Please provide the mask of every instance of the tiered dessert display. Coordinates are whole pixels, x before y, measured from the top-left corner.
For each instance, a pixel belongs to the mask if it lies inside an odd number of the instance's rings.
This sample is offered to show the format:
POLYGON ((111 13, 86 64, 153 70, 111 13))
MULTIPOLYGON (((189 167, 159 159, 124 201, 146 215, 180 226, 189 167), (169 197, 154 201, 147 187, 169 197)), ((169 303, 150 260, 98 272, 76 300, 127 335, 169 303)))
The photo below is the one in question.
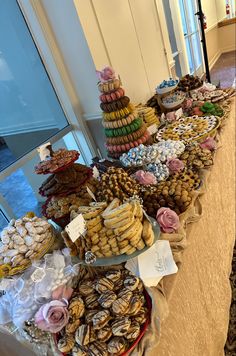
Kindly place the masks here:
MULTIPOLYGON (((55 152, 48 146, 48 156, 35 167, 36 174, 51 174, 40 187, 40 194, 47 198, 43 211, 45 218, 39 218, 30 213, 21 218, 14 220, 1 232, 0 253, 0 325, 18 337, 22 342, 29 341, 37 354, 60 354, 68 356, 118 355, 127 356, 138 345, 140 355, 146 352, 150 331, 155 338, 158 334, 155 319, 160 323, 160 316, 155 314, 161 307, 158 298, 165 298, 160 286, 146 289, 147 281, 140 271, 136 276, 128 270, 134 261, 133 257, 145 258, 144 251, 155 251, 160 233, 165 234, 161 240, 170 240, 173 253, 179 263, 179 255, 183 253, 184 245, 178 245, 186 236, 186 225, 195 215, 196 198, 203 193, 202 188, 205 182, 205 170, 213 165, 217 139, 218 129, 226 119, 229 111, 229 103, 224 100, 233 94, 233 90, 219 90, 188 75, 178 83, 171 79, 163 82, 157 89, 162 98, 158 111, 162 107, 164 112, 161 119, 161 125, 151 139, 156 143, 147 145, 146 127, 158 123, 153 108, 141 107, 134 109, 111 68, 105 68, 100 74, 101 107, 104 112, 103 124, 107 138, 109 155, 120 160, 93 160, 98 170, 94 179, 91 168, 74 162, 80 157, 78 151, 61 149, 55 152), (171 112, 165 108, 171 98, 177 104, 178 88, 186 94, 177 114, 172 107, 171 112), (51 219, 63 228, 53 229, 47 219, 51 219), (52 244, 61 240, 61 245, 52 244), (17 278, 10 277, 18 272, 17 278)), ((153 268, 149 259, 144 263, 153 268)))
POLYGON ((83 165, 74 162, 79 158, 79 153, 74 150, 69 150, 61 149, 55 152, 51 150, 51 155, 45 160, 39 163, 35 168, 35 172, 38 174, 47 174, 52 173, 42 184, 38 192, 43 196, 48 198, 43 207, 43 215, 49 219, 51 219, 59 225, 63 227, 69 222, 70 212, 71 210, 80 206, 88 204, 92 199, 87 190, 87 186, 93 193, 96 189, 97 181, 92 178, 92 174, 91 169, 83 165))
POLYGON ((121 86, 121 82, 120 78, 116 78, 114 70, 109 67, 105 67, 101 72, 97 72, 100 80, 98 84, 98 88, 101 93, 100 98, 101 102, 100 106, 103 111, 103 119, 102 123, 105 130, 106 140, 106 147, 108 151, 108 156, 112 158, 118 158, 122 153, 127 152, 130 148, 138 146, 139 144, 146 143, 149 138, 149 136, 146 125, 141 117, 139 117, 138 112, 130 102, 129 97, 125 96, 125 91, 121 86))
POLYGON ((157 99, 158 103, 162 110, 162 111, 167 112, 170 110, 177 109, 180 107, 183 102, 185 98, 185 95, 183 91, 177 90, 178 86, 178 81, 171 78, 167 81, 165 80, 157 86, 156 91, 157 99))

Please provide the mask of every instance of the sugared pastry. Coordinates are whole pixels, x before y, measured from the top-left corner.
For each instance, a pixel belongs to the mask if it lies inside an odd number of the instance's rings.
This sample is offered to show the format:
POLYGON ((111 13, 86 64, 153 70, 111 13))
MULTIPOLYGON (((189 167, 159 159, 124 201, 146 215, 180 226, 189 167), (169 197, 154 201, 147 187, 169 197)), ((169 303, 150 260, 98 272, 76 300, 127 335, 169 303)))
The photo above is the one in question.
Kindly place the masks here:
POLYGON ((113 322, 112 322, 111 326, 112 328, 112 332, 114 336, 122 336, 126 335, 127 331, 128 331, 131 324, 131 320, 127 317, 123 317, 122 318, 118 318, 113 322))
POLYGON ((133 295, 129 303, 129 309, 127 313, 129 314, 127 315, 134 315, 138 314, 140 310, 142 307, 142 302, 140 297, 138 296, 140 295, 133 295))
POLYGON ((106 343, 104 342, 98 341, 94 341, 96 342, 91 343, 88 348, 87 353, 88 356, 108 356, 108 352, 106 343))
POLYGON ((87 324, 92 324, 92 322, 94 315, 98 313, 100 311, 97 309, 93 310, 88 310, 86 311, 85 320, 87 324))
POLYGON ((94 289, 93 286, 93 282, 91 280, 87 280, 83 282, 79 285, 79 293, 83 296, 87 296, 88 294, 93 293, 94 289))
POLYGON ((83 347, 77 344, 73 347, 72 352, 72 356, 86 356, 87 354, 87 347, 84 347, 83 345, 83 347))
POLYGON ((127 344, 126 340, 122 337, 115 337, 111 339, 108 344, 108 352, 117 356, 120 355, 126 350, 127 344))
POLYGON ((104 308, 110 308, 112 304, 117 298, 117 296, 113 291, 107 290, 107 291, 100 295, 99 299, 98 300, 99 304, 104 308))
POLYGON ((140 326, 138 322, 132 322, 132 323, 129 328, 125 336, 126 339, 130 342, 131 342, 135 341, 138 337, 140 333, 140 326))
POLYGON ((75 335, 75 339, 78 345, 85 346, 89 344, 90 340, 91 329, 90 325, 82 324, 84 325, 79 326, 79 327, 76 331, 75 335))
POLYGON ((73 348, 75 343, 75 340, 73 336, 71 335, 65 335, 64 337, 59 340, 57 346, 59 351, 63 352, 61 353, 66 353, 70 352, 73 348))
POLYGON ((127 276, 124 281, 124 286, 128 289, 132 291, 134 291, 137 287, 139 283, 139 278, 133 275, 129 275, 131 276, 127 276))
POLYGON ((103 293, 108 290, 113 290, 114 286, 113 282, 112 281, 105 277, 101 278, 97 281, 97 282, 95 286, 95 288, 99 293, 103 293))
POLYGON ((110 318, 110 312, 107 310, 103 310, 94 315, 93 320, 92 318, 93 324, 94 329, 99 329, 104 327, 109 322, 110 318))
POLYGON ((88 309, 94 309, 98 307, 99 306, 98 299, 99 295, 96 293, 92 293, 85 297, 85 304, 88 309))
POLYGON ((106 274, 106 277, 114 283, 116 283, 121 277, 121 272, 118 270, 110 270, 112 271, 108 271, 106 274))
POLYGON ((100 341, 107 342, 105 341, 109 340, 112 335, 112 330, 110 326, 106 325, 105 327, 99 330, 98 329, 97 337, 100 341))
POLYGON ((123 316, 121 315, 125 315, 129 307, 129 304, 127 300, 122 298, 119 298, 113 302, 112 306, 112 310, 113 314, 123 316))

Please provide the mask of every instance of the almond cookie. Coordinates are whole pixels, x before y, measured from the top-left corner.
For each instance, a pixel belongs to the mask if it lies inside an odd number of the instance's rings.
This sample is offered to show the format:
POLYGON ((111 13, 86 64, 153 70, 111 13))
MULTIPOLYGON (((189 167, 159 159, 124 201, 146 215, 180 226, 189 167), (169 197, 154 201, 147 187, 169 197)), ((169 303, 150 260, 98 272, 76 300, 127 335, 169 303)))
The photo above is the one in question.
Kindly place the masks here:
POLYGON ((130 255, 134 253, 136 250, 136 248, 132 246, 126 251, 126 255, 130 255))
POLYGON ((87 229, 91 229, 96 226, 96 225, 102 221, 101 217, 99 216, 96 217, 86 221, 86 225, 87 229))
POLYGON ((104 220, 104 225, 108 228, 118 228, 120 227, 116 225, 120 223, 123 225, 123 221, 127 221, 127 218, 132 218, 132 212, 129 210, 127 210, 120 214, 119 214, 112 218, 104 220))
POLYGON ((94 226, 95 227, 88 229, 90 230, 87 230, 86 234, 90 237, 94 236, 92 235, 98 232, 102 229, 103 225, 100 223, 98 223, 98 224, 94 226))

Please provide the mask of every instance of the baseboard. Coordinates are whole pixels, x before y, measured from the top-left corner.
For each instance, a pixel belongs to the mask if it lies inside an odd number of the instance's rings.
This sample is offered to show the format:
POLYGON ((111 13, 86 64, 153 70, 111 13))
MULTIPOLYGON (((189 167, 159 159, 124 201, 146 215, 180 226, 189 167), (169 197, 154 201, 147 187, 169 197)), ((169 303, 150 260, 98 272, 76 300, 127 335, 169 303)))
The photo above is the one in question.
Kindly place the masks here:
POLYGON ((222 49, 221 48, 221 53, 228 53, 226 52, 236 51, 236 49, 235 45, 227 47, 226 47, 222 49))
POLYGON ((209 69, 211 70, 214 65, 217 61, 221 55, 223 53, 220 51, 219 50, 209 62, 209 69))

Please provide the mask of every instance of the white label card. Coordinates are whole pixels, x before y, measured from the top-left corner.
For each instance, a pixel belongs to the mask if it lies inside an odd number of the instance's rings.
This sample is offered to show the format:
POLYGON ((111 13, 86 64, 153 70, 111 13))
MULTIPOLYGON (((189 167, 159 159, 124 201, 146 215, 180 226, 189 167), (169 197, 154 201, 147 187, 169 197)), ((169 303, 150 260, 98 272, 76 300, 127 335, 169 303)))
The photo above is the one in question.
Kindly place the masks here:
POLYGON ((145 285, 149 287, 156 286, 163 276, 164 276, 176 273, 178 270, 178 268, 174 261, 169 241, 165 240, 158 240, 154 245, 142 254, 137 257, 138 261, 138 268, 140 277, 143 281, 145 285))
POLYGON ((98 179, 100 176, 100 174, 96 166, 94 166, 93 169, 93 178, 98 179))
POLYGON ((94 201, 97 201, 95 196, 91 190, 87 187, 87 191, 90 196, 91 196, 94 201))
POLYGON ((82 214, 79 214, 76 218, 71 221, 65 228, 66 231, 70 238, 72 242, 74 242, 82 235, 86 232, 86 224, 85 219, 84 219, 82 214))
POLYGON ((50 157, 50 152, 47 147, 47 146, 51 145, 50 142, 45 143, 47 144, 42 145, 39 147, 37 149, 38 152, 40 157, 40 160, 43 161, 48 157, 50 157))
POLYGON ((183 112, 182 108, 180 108, 175 112, 176 120, 177 120, 181 117, 183 116, 183 112))
POLYGON ((150 126, 147 128, 147 130, 151 136, 152 135, 155 134, 158 130, 157 124, 154 124, 150 126))

